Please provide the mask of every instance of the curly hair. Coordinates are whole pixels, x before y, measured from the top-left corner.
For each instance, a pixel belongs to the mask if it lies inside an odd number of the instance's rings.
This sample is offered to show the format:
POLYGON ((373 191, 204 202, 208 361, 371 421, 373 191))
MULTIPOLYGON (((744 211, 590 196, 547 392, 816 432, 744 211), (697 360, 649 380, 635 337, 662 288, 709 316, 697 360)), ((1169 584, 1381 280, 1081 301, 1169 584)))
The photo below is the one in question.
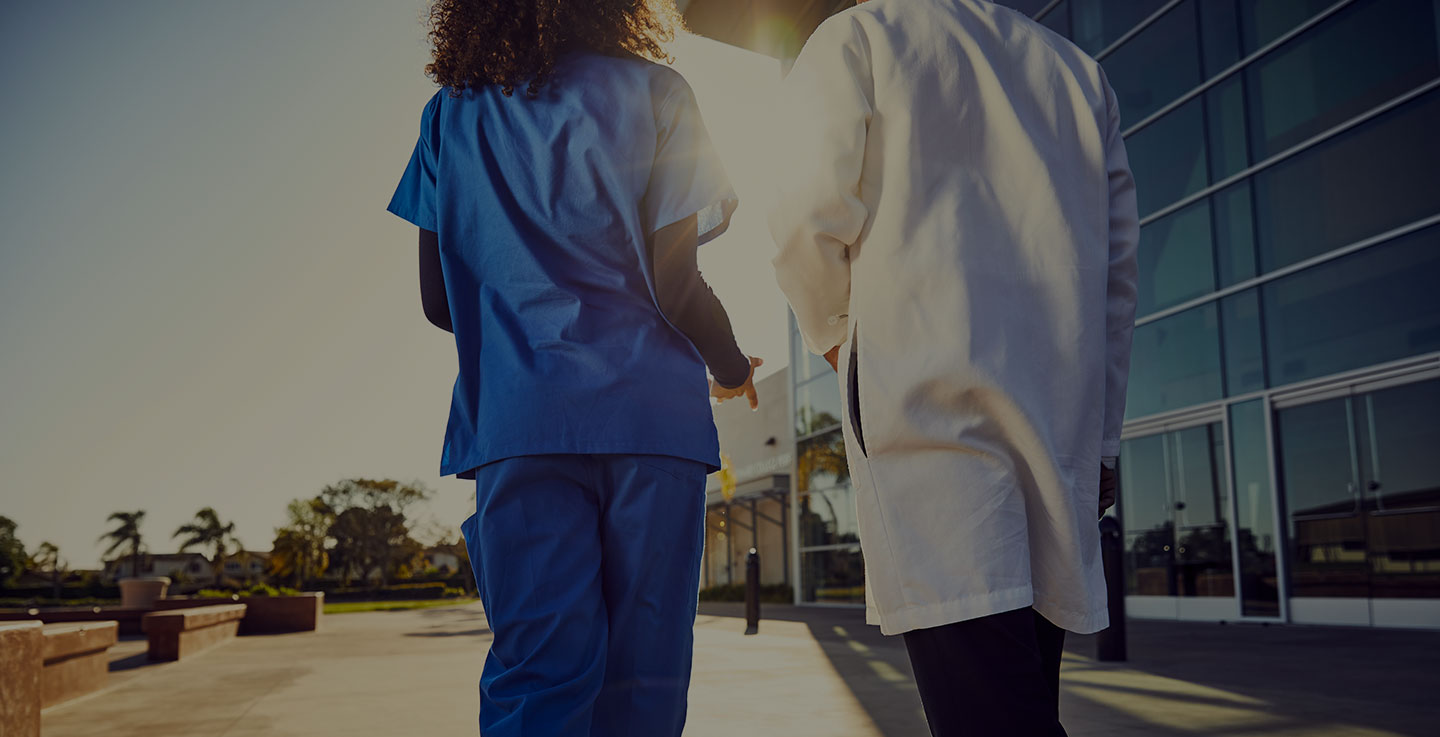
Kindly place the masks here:
POLYGON ((576 47, 608 55, 631 54, 657 61, 673 61, 663 48, 685 26, 673 0, 432 0, 428 20, 433 61, 425 67, 426 75, 458 96, 463 90, 495 84, 509 97, 517 85, 528 83, 527 94, 533 98, 547 81, 561 54, 576 47))

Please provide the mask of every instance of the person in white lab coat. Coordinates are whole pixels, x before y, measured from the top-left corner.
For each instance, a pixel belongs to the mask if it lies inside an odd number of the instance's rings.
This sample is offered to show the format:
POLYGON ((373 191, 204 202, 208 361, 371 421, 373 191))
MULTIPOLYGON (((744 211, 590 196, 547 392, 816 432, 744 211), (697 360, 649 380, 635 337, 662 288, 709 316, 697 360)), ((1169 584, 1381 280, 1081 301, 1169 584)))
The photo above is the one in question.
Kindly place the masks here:
POLYGON ((827 19, 811 37, 787 77, 781 127, 788 160, 770 211, 777 278, 790 303, 807 347, 836 366, 846 399, 842 417, 866 570, 867 620, 887 634, 904 634, 933 734, 1064 735, 1058 716, 1058 669, 1064 631, 1089 634, 1109 626, 1096 516, 1114 502, 1114 459, 1119 452, 1136 296, 1137 210, 1114 95, 1099 64, 1063 38, 1016 12, 981 0, 872 0, 827 19))

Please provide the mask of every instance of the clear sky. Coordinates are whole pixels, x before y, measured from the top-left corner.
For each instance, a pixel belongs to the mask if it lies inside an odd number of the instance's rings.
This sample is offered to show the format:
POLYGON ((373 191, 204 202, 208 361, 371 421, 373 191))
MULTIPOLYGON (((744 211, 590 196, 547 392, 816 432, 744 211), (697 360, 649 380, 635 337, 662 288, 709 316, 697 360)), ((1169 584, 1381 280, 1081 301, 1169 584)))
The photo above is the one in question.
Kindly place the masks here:
MULTIPOLYGON (((420 0, 248 0, 244 2, 132 2, 19 0, 0 4, 0 422, 0 514, 13 518, 28 548, 52 540, 75 568, 96 565, 109 512, 145 509, 144 532, 153 552, 173 551, 172 532, 204 505, 235 521, 247 548, 268 549, 288 499, 316 494, 325 484, 356 475, 418 481, 439 492, 423 515, 453 529, 467 513, 471 486, 435 473, 455 362, 451 338, 424 322, 417 299, 414 228, 383 211, 415 140, 419 110, 434 88, 421 72, 427 57, 420 0)), ((786 365, 785 305, 774 284, 761 206, 767 152, 764 116, 779 80, 778 62, 694 38, 677 44, 678 67, 689 77, 743 202, 731 233, 702 250, 701 266, 730 311, 743 347, 767 359, 765 374, 786 365)))

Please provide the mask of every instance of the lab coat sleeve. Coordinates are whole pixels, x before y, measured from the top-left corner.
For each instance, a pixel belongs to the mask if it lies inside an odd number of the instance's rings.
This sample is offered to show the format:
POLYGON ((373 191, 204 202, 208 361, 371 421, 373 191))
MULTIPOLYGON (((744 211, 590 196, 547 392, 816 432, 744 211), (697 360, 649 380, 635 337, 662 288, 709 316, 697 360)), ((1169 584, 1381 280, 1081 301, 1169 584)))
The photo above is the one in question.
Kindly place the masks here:
POLYGON ((1139 227, 1135 186, 1121 134, 1118 107, 1114 93, 1107 81, 1104 85, 1107 107, 1106 151, 1109 187, 1109 257, 1107 287, 1106 394, 1101 456, 1119 456, 1121 431, 1123 426, 1137 296, 1137 254, 1139 227))
POLYGON ((875 101, 869 47, 855 19, 843 14, 822 23, 799 55, 784 85, 779 121, 780 149, 786 157, 769 210, 769 228, 779 251, 773 260, 777 281, 790 304, 807 348, 819 355, 844 342, 848 335, 851 274, 850 251, 865 226, 869 213, 860 196, 860 182, 868 129, 875 101))

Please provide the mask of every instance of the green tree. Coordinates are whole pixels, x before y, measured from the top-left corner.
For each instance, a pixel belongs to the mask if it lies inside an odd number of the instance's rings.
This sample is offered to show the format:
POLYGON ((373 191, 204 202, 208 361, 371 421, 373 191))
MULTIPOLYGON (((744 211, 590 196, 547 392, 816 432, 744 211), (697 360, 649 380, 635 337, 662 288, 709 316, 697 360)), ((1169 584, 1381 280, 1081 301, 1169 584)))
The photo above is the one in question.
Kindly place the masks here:
POLYGON ((288 525, 277 529, 270 560, 270 573, 275 576, 290 579, 296 589, 303 589, 306 583, 322 576, 329 566, 329 554, 326 546, 334 517, 329 508, 320 497, 306 500, 293 499, 287 507, 288 525))
POLYGON ((104 533, 99 539, 110 543, 105 552, 106 557, 112 554, 117 550, 128 545, 132 562, 132 577, 139 577, 141 573, 141 559, 143 547, 143 538, 140 527, 146 513, 142 510, 133 512, 114 512, 106 520, 117 523, 115 528, 104 533))
POLYGON ((28 560, 24 547, 16 535, 17 523, 7 517, 0 516, 0 586, 7 586, 22 573, 28 560))
POLYGON ((357 577, 364 579, 378 571, 383 586, 397 569, 409 569, 421 547, 410 537, 406 514, 407 507, 429 497, 431 492, 421 484, 405 484, 392 480, 348 479, 325 488, 319 496, 326 508, 335 517, 328 533, 336 542, 332 560, 340 569, 345 580, 357 577))
POLYGON ((51 574, 53 598, 60 599, 62 591, 62 581, 66 568, 66 564, 59 554, 59 547, 48 541, 41 543, 30 562, 32 568, 39 571, 47 571, 51 574))
POLYGON ((243 547, 234 535, 235 527, 234 522, 222 523, 214 509, 206 506, 197 512, 193 522, 180 526, 172 537, 185 537, 179 549, 182 553, 192 547, 210 547, 213 551, 212 562, 215 572, 215 583, 220 586, 224 579, 224 564, 228 556, 229 546, 233 543, 236 549, 243 547))

